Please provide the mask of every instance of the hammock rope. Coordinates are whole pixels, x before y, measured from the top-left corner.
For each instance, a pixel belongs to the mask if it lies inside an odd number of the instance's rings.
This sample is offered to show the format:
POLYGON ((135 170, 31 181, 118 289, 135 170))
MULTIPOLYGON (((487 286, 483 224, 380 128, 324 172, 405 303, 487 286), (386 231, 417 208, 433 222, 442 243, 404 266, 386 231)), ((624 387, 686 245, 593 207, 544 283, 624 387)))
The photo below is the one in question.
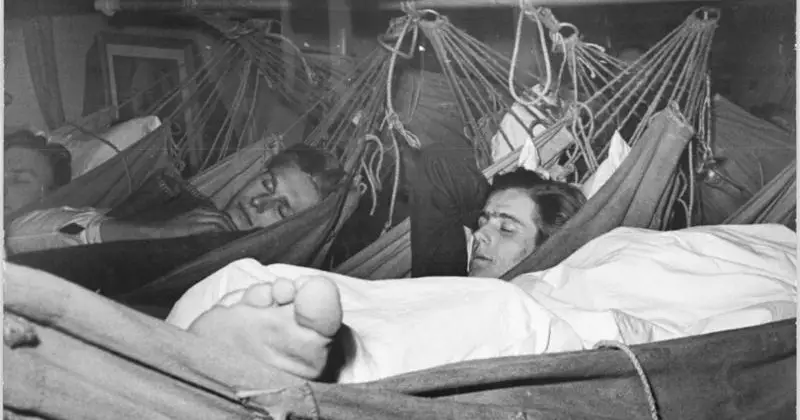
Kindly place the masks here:
MULTIPOLYGON (((201 64, 183 80, 170 82, 170 74, 157 75, 152 82, 120 100, 115 108, 119 110, 131 104, 144 103, 147 107, 135 111, 135 116, 156 115, 171 131, 170 154, 175 165, 181 171, 189 164, 190 171, 186 176, 199 173, 239 150, 264 138, 268 131, 259 115, 264 109, 263 99, 258 94, 268 88, 282 102, 303 115, 283 133, 292 129, 312 111, 322 105, 318 89, 327 83, 319 76, 328 65, 321 59, 305 55, 301 49, 280 32, 274 32, 280 23, 272 19, 251 19, 244 22, 238 22, 219 15, 193 14, 195 18, 212 28, 219 36, 215 38, 216 48, 201 60, 201 64), (292 86, 282 82, 287 78, 286 60, 298 60, 301 77, 295 77, 292 86), (152 100, 154 94, 160 98, 152 100)), ((332 69, 328 72, 333 80, 343 76, 332 69)))
MULTIPOLYGON (((549 9, 535 7, 525 4, 524 14, 532 20, 549 28, 554 52, 564 55, 557 77, 558 88, 566 78, 573 88, 573 106, 571 132, 575 138, 574 151, 566 151, 567 167, 584 167, 583 174, 575 174, 577 183, 583 183, 597 168, 608 151, 608 130, 620 128, 634 122, 635 130, 627 141, 631 146, 637 143, 646 128, 648 119, 668 103, 676 103, 680 111, 697 130, 699 135, 696 142, 702 153, 708 154, 708 134, 705 121, 710 108, 709 58, 713 36, 719 19, 719 13, 716 9, 706 8, 697 9, 680 25, 629 66, 606 53, 601 46, 582 41, 578 30, 574 25, 558 21, 549 9)), ((693 150, 689 155, 689 174, 679 173, 675 180, 675 191, 681 194, 676 200, 678 206, 687 213, 687 225, 691 225, 695 206, 695 161, 693 150)))
MULTIPOLYGON (((696 127, 705 109, 699 106, 708 89, 708 56, 718 16, 711 8, 708 14, 699 9, 630 66, 604 52, 603 47, 582 41, 574 25, 558 22, 548 8, 526 8, 523 12, 528 16, 535 15, 551 33, 568 30, 573 33, 554 36, 553 50, 567 56, 561 63, 558 75, 553 81, 556 90, 571 83, 571 99, 564 112, 560 106, 531 114, 537 116, 550 112, 550 120, 543 118, 544 131, 535 136, 532 127, 528 126, 528 134, 537 150, 548 147, 549 156, 540 163, 553 179, 582 183, 594 172, 589 162, 599 162, 607 155, 612 133, 608 129, 620 130, 629 123, 634 123, 635 135, 627 139, 628 144, 635 144, 658 110, 670 105, 696 127), (551 142, 564 131, 572 135, 574 140, 565 144, 551 142), (680 70, 670 64, 682 59, 687 63, 680 70), (688 60, 690 54, 702 56, 688 60)), ((347 272, 362 265, 373 267, 371 258, 381 258, 379 244, 395 247, 393 259, 398 264, 408 258, 410 227, 407 218, 372 245, 352 257, 337 268, 337 272, 347 272)), ((684 194, 687 181, 690 194, 694 193, 693 177, 679 173, 663 197, 668 205, 663 210, 669 214, 684 194)), ((523 148, 521 147, 481 169, 487 179, 517 166, 523 148)), ((452 33, 459 34, 444 21, 434 25, 422 26, 425 37, 430 39, 431 26, 440 31, 446 28, 452 33)), ((378 278, 401 277, 409 271, 398 272, 399 266, 381 271, 378 278)), ((455 56, 447 51, 436 51, 440 63, 455 56)), ((484 57, 503 57, 488 48, 484 57)), ((695 201, 691 200, 686 211, 692 214, 695 201)), ((509 74, 505 73, 500 86, 507 85, 509 74)), ((664 229, 669 222, 668 218, 660 217, 664 229)), ((468 45, 481 44, 466 37, 468 45)), ((374 278, 371 273, 361 271, 360 275, 374 278)), ((452 87, 462 85, 448 80, 452 87)), ((511 99, 507 92, 503 99, 511 99)))
POLYGON ((594 347, 594 349, 607 348, 617 349, 623 351, 629 359, 633 365, 641 382, 647 399, 649 411, 652 420, 660 420, 660 417, 656 399, 649 380, 637 356, 629 346, 621 342, 615 341, 599 341, 594 347))

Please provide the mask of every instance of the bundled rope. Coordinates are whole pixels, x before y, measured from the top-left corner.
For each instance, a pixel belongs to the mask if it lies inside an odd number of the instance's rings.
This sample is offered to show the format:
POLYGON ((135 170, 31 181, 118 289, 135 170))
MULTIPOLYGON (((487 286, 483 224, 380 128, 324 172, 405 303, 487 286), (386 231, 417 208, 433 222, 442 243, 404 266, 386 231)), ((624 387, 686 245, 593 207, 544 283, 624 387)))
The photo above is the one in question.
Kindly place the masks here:
MULTIPOLYGON (((262 139, 268 134, 265 119, 259 116, 269 106, 259 94, 266 89, 277 96, 282 103, 302 114, 301 119, 313 111, 320 103, 320 98, 314 96, 323 82, 319 76, 326 63, 306 57, 298 47, 282 34, 275 30, 277 22, 273 20, 255 19, 239 22, 217 15, 196 14, 195 17, 217 31, 220 36, 215 42, 215 48, 208 47, 201 66, 179 81, 169 81, 170 75, 162 75, 149 86, 138 89, 136 93, 121 100, 116 108, 121 109, 132 103, 144 103, 147 108, 134 110, 135 116, 158 115, 164 125, 172 129, 172 149, 176 167, 183 169, 187 164, 190 168, 189 176, 212 166, 226 157, 262 139), (297 60, 303 77, 296 77, 293 86, 286 83, 286 60, 297 60), (155 95, 156 101, 149 100, 155 95)), ((333 78, 342 76, 334 73, 333 78)))
MULTIPOLYGON (((707 122, 710 105, 709 58, 713 37, 719 18, 718 9, 700 8, 635 62, 629 65, 609 55, 598 45, 583 41, 577 28, 571 24, 558 21, 549 9, 534 7, 522 1, 523 13, 540 27, 549 29, 553 52, 563 56, 552 90, 560 91, 562 85, 571 85, 572 93, 570 111, 565 118, 570 118, 570 132, 575 138, 574 145, 563 153, 567 160, 562 164, 572 168, 583 168, 574 181, 583 183, 597 168, 600 162, 608 153, 610 132, 632 124, 635 130, 627 141, 632 145, 639 141, 653 115, 672 102, 700 134, 701 148, 708 159, 710 137, 707 122)), ((684 207, 689 225, 694 209, 694 185, 693 168, 688 174, 678 173, 673 190, 677 205, 684 207)), ((694 155, 690 153, 690 167, 694 168, 694 155)))

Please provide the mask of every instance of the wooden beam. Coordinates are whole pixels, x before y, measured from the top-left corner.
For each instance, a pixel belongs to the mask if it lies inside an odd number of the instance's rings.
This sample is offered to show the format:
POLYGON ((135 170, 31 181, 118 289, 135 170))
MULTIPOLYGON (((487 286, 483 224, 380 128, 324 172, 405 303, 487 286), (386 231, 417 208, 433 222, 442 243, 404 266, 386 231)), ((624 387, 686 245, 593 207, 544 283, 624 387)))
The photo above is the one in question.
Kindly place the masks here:
MULTIPOLYGON (((231 10, 256 12, 261 11, 276 11, 281 9, 283 0, 96 0, 96 9, 107 14, 112 14, 117 11, 134 11, 157 10, 165 11, 198 10, 220 11, 231 10)), ((715 4, 722 3, 722 0, 578 0, 525 0, 527 4, 548 7, 600 5, 623 5, 669 3, 694 3, 715 4)), ((416 0, 414 3, 417 8, 434 8, 438 9, 453 8, 519 7, 519 0, 416 0)), ((391 10, 400 10, 403 2, 398 0, 375 0, 378 9, 391 10)), ((349 5, 338 6, 349 10, 349 5)))

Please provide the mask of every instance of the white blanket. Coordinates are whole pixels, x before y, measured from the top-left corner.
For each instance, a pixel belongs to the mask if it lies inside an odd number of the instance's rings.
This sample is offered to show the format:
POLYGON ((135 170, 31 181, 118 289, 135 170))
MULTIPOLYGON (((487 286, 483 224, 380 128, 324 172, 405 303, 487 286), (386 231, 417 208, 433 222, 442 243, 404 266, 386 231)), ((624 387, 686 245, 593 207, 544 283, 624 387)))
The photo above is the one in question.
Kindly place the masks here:
POLYGON ((279 264, 263 266, 251 259, 232 263, 190 289, 175 306, 166 321, 184 328, 228 293, 281 276, 290 278, 310 274, 323 274, 335 280, 341 292, 345 323, 352 329, 356 338, 355 356, 342 373, 340 382, 361 382, 453 362, 475 359, 586 349, 603 339, 635 344, 749 326, 796 316, 796 234, 780 225, 698 227, 676 232, 657 232, 622 227, 590 242, 554 269, 520 276, 511 284, 492 279, 440 277, 378 281, 365 281, 311 269, 279 264))

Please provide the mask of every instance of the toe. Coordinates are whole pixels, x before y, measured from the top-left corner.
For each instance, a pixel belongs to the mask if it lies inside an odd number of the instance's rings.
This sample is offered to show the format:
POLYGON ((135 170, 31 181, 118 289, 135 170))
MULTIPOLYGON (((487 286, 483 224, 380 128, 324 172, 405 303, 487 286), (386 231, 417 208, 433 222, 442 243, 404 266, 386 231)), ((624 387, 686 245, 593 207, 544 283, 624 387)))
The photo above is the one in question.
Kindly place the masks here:
POLYGON ((273 298, 273 294, 272 290, 273 288, 272 284, 266 283, 253 285, 246 289, 242 298, 241 302, 254 307, 268 307, 273 306, 275 302, 273 298))
POLYGON ((288 279, 279 278, 272 284, 272 297, 277 304, 282 305, 288 304, 294 301, 296 293, 295 285, 293 281, 288 279))
POLYGON ((295 317, 298 324, 302 326, 313 330, 326 337, 333 337, 342 325, 342 307, 338 289, 332 281, 323 277, 314 277, 298 281, 298 290, 295 297, 295 317))

